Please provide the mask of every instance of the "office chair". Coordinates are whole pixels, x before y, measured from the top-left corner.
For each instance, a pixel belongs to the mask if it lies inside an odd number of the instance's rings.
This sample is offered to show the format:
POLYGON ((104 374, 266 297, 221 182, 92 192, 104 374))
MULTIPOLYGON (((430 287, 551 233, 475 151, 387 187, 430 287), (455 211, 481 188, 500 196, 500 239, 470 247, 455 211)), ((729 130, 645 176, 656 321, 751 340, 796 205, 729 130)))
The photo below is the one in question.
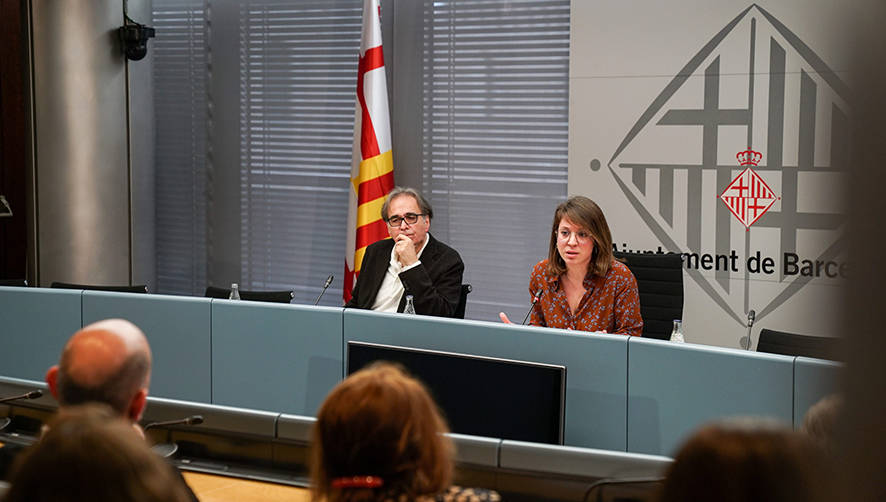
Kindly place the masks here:
POLYGON ((142 293, 148 293, 147 286, 143 284, 139 285, 110 286, 106 285, 92 285, 69 283, 54 281, 50 284, 50 288, 70 289, 89 290, 115 292, 142 293))
POLYGON ((28 285, 26 279, 0 279, 0 286, 13 287, 27 287, 28 285))
POLYGON ((682 319, 684 294, 683 285, 682 258, 680 254, 655 254, 614 252, 615 257, 623 261, 637 280, 642 318, 644 322, 642 336, 657 339, 668 339, 673 329, 673 320, 682 319))
MULTIPOLYGON (((289 304, 294 297, 294 293, 292 290, 276 291, 252 291, 238 290, 241 300, 289 304)), ((232 290, 228 288, 222 288, 211 286, 207 286, 204 296, 209 298, 224 299, 228 299, 232 290)))
POLYGON ((810 336, 765 329, 761 330, 756 350, 759 352, 833 360, 841 360, 842 341, 838 338, 818 336, 810 336))
POLYGON ((454 313, 453 318, 464 319, 465 313, 466 308, 467 296, 472 290, 471 284, 462 284, 461 289, 459 302, 454 313))
POLYGON ((583 496, 583 502, 589 502, 593 500, 597 502, 653 502, 657 497, 665 478, 641 478, 603 478, 590 485, 583 496))

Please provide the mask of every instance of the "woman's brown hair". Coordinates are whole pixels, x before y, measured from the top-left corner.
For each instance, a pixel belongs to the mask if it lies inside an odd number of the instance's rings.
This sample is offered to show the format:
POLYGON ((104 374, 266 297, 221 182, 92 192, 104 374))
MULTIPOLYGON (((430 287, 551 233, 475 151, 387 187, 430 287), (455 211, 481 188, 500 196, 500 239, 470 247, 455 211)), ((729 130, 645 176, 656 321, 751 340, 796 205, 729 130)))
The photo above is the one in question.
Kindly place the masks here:
POLYGON ((803 435, 786 428, 754 420, 744 420, 709 425, 700 429, 679 450, 670 468, 660 494, 659 502, 679 502, 709 500, 723 502, 785 502, 798 501, 809 502, 834 500, 830 475, 826 473, 820 453, 803 435))
POLYGON ((553 220, 550 240, 547 271, 547 275, 551 277, 558 277, 566 272, 566 266, 557 249, 557 234, 561 220, 565 218, 589 232, 593 239, 594 250, 588 265, 587 273, 594 276, 606 276, 613 260, 612 241, 610 230, 603 213, 599 206, 590 199, 583 196, 572 196, 556 208, 553 220))
POLYGON ((3 502, 78 502, 83 501, 188 502, 191 498, 173 472, 174 468, 154 453, 132 425, 105 405, 90 404, 63 408, 49 424, 47 433, 17 459, 10 478, 11 486, 3 502))
POLYGON ((434 402, 422 384, 391 363, 378 363, 353 374, 333 389, 321 406, 314 429, 311 469, 312 473, 312 495, 314 500, 341 501, 370 501, 392 496, 404 495, 411 499, 418 496, 438 494, 450 485, 453 466, 453 447, 450 439, 442 434, 449 431, 434 402), (335 480, 358 477, 379 477, 383 484, 378 488, 355 487, 342 488, 333 486, 335 480))

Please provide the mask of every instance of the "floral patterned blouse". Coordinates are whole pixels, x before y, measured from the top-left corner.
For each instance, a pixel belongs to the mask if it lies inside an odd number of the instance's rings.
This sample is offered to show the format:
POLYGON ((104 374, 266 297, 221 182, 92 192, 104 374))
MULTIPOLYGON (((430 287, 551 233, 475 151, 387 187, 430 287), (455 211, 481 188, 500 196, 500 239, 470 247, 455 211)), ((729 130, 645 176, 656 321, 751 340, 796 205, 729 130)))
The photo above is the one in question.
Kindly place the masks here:
POLYGON ((561 288, 559 277, 546 276, 547 260, 543 260, 534 266, 530 279, 529 290, 531 295, 540 289, 542 293, 532 312, 530 324, 534 325, 593 332, 606 331, 607 333, 640 336, 642 332, 643 321, 641 316, 637 282, 630 270, 622 263, 614 260, 607 274, 603 277, 589 275, 585 277, 583 284, 586 291, 579 304, 575 314, 571 311, 565 291, 561 288))
POLYGON ((385 502, 501 502, 501 497, 496 491, 477 488, 464 488, 453 485, 443 492, 434 496, 421 496, 413 498, 403 495, 383 498, 385 502))

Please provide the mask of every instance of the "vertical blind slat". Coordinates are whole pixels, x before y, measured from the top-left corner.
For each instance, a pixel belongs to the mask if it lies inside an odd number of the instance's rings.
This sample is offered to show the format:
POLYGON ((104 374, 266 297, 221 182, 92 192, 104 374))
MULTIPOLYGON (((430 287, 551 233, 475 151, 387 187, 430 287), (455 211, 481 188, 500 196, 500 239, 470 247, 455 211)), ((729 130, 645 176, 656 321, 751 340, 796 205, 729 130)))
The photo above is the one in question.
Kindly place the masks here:
POLYGON ((520 316, 528 304, 528 279, 531 266, 546 255, 553 208, 567 196, 569 26, 570 2, 566 0, 503 1, 495 0, 475 1, 436 1, 425 10, 423 48, 423 146, 424 186, 438 215, 433 232, 458 250, 466 263, 465 281, 474 285, 465 317, 496 321, 501 310, 520 316), (543 47, 543 59, 537 52, 543 47))
POLYGON ((206 70, 207 41, 205 35, 206 14, 204 2, 200 0, 154 0, 152 23, 156 30, 156 38, 150 42, 154 67, 153 81, 156 128, 155 150, 156 248, 157 292, 168 294, 202 294, 206 281, 206 146, 207 133, 206 114, 207 93, 206 70))
MULTIPOLYGON (((241 245, 241 281, 250 289, 294 289, 297 303, 311 302, 329 273, 342 276, 344 261, 356 80, 362 13, 362 0, 337 1, 334 8, 322 8, 323 4, 258 0, 241 7, 240 25, 240 57, 241 245)), ((341 305, 341 283, 338 279, 324 296, 322 304, 341 305)))

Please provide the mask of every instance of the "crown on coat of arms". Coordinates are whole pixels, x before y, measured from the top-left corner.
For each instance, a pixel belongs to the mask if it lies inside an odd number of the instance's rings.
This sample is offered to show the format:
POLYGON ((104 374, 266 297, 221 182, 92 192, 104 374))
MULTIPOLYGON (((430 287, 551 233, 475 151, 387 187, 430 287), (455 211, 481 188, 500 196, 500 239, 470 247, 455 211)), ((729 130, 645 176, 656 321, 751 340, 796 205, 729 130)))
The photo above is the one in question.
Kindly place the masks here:
POLYGON ((740 165, 744 166, 746 165, 757 166, 759 162, 762 158, 762 153, 758 152, 749 149, 737 153, 736 157, 740 165))

